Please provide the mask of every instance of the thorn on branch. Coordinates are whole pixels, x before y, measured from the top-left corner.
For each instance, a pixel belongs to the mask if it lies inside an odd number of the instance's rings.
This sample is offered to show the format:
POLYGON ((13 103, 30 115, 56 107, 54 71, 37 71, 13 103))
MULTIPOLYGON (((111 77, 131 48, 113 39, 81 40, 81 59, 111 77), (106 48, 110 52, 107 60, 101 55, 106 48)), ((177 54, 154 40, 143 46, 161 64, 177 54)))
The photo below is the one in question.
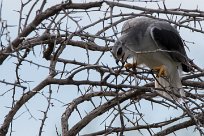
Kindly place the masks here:
POLYGON ((167 10, 164 0, 163 2, 164 10, 167 11, 167 10))
POLYGON ((72 0, 68 0, 70 1, 67 3, 72 4, 72 0))

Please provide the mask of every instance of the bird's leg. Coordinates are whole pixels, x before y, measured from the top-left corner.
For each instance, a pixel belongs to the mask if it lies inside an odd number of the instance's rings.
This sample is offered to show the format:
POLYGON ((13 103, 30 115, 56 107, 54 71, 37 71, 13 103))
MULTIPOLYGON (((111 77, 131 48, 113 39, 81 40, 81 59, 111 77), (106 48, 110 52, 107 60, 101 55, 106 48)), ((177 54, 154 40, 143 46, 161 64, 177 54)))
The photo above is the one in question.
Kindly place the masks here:
POLYGON ((163 65, 159 66, 153 67, 153 70, 159 72, 155 75, 158 77, 162 77, 167 76, 167 69, 165 65, 163 65))

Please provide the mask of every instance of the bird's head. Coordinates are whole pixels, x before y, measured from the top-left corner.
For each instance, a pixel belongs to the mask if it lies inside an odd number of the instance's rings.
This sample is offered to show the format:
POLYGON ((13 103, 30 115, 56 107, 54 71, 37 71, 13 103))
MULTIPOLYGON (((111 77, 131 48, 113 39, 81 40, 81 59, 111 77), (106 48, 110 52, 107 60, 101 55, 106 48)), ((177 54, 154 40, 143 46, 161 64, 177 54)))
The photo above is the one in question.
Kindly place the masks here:
POLYGON ((131 57, 131 53, 130 52, 125 45, 125 42, 123 42, 119 40, 118 41, 117 40, 112 48, 112 51, 111 51, 113 55, 116 60, 117 65, 120 60, 122 63, 126 62, 129 57, 131 57))

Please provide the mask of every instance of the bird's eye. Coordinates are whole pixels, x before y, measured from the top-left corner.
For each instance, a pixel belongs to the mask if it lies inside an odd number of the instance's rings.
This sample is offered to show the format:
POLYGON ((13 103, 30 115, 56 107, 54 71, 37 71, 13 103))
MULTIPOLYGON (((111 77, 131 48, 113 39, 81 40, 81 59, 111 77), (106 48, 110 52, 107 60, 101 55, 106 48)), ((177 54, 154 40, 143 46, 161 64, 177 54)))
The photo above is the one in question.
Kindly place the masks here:
POLYGON ((122 47, 119 47, 117 51, 117 56, 120 56, 122 53, 122 47))

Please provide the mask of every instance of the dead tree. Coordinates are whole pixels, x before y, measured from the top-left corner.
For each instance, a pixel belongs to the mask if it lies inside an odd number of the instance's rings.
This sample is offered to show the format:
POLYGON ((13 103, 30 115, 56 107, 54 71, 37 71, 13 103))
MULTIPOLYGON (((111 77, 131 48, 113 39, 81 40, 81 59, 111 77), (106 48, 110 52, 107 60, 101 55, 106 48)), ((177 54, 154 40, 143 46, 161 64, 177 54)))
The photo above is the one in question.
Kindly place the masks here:
MULTIPOLYGON (((204 112, 203 111, 204 102, 202 90, 204 89, 204 84, 203 79, 204 73, 202 68, 192 62, 195 72, 184 75, 182 81, 184 89, 187 94, 182 103, 177 102, 173 100, 164 98, 155 91, 154 84, 154 75, 151 70, 145 67, 138 67, 137 71, 125 69, 122 64, 117 65, 110 51, 115 41, 121 32, 121 26, 126 20, 140 16, 146 16, 167 21, 176 27, 180 31, 185 29, 190 33, 198 33, 203 34, 204 16, 204 11, 198 9, 168 8, 164 2, 158 1, 139 1, 135 2, 115 1, 103 1, 75 3, 74 1, 66 1, 53 5, 50 1, 44 0, 29 0, 25 2, 21 1, 21 5, 20 9, 13 9, 17 20, 11 23, 2 15, 5 7, 5 1, 1 3, 1 10, 0 14, 1 30, 0 34, 1 42, 0 58, 1 76, 0 82, 1 86, 0 98, 1 102, 1 119, 0 136, 11 135, 16 135, 17 132, 23 134, 25 130, 17 130, 19 125, 32 127, 32 123, 24 124, 23 120, 30 118, 29 122, 38 122, 38 127, 34 135, 45 135, 51 130, 45 126, 52 126, 56 134, 65 136, 84 135, 92 136, 113 134, 116 135, 138 134, 162 136, 174 133, 175 134, 180 130, 186 131, 186 128, 193 128, 197 134, 203 135, 204 112), (146 117, 159 118, 154 112, 163 112, 165 117, 153 122, 146 117), (62 116, 58 121, 62 127, 56 125, 56 122, 52 124, 52 114, 62 116), (178 112, 172 117, 168 112, 178 112), (155 4, 153 8, 148 8, 148 4, 155 4), (96 129, 86 129, 90 125, 96 129), (143 3, 144 6, 137 5, 143 3)), ((186 45, 193 44, 193 39, 184 39, 186 45)))

